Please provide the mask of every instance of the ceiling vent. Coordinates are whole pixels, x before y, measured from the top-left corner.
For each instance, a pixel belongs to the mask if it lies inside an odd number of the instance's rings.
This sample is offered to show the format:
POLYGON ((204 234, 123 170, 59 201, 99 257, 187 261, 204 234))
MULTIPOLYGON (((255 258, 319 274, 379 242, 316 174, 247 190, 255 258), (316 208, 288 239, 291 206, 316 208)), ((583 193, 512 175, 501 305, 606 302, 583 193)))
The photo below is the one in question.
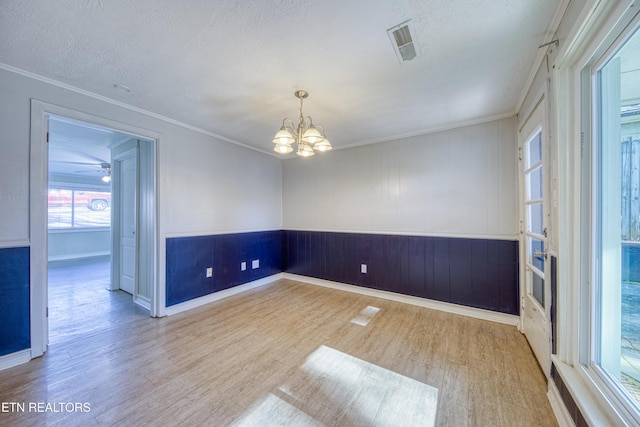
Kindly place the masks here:
POLYGON ((415 58, 417 54, 414 36, 415 32, 411 19, 387 30, 389 36, 397 56, 401 63, 415 58))

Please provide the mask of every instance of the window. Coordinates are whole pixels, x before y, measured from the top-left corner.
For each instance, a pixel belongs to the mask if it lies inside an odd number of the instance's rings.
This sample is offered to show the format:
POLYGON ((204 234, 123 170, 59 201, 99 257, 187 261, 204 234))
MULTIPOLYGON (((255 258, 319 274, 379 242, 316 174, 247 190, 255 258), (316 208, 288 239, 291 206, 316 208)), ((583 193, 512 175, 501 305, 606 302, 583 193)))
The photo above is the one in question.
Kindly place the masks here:
POLYGON ((640 421, 640 32, 636 29, 626 41, 618 46, 611 56, 593 71, 596 100, 592 170, 591 197, 593 204, 591 208, 591 282, 593 286, 588 288, 591 309, 590 346, 583 360, 613 398, 633 417, 640 421))
POLYGON ((48 191, 48 229, 55 229, 110 227, 110 221, 111 193, 103 191, 93 191, 81 190, 61 186, 57 187, 50 187, 48 191))

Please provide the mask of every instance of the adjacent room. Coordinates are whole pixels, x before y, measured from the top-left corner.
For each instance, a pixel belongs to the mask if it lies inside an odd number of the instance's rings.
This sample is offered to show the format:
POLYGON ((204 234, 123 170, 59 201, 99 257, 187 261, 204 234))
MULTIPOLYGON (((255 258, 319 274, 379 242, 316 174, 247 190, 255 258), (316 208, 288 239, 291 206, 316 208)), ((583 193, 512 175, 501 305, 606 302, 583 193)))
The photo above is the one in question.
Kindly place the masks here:
POLYGON ((135 209, 119 209, 113 212, 114 225, 112 227, 112 206, 120 207, 119 200, 131 200, 124 206, 135 206, 135 168, 138 140, 133 136, 83 122, 74 121, 56 116, 49 116, 47 121, 48 135, 48 192, 47 196, 48 284, 48 328, 50 345, 72 340, 79 340, 83 337, 110 328, 118 328, 148 312, 133 302, 138 298, 135 287, 135 263, 127 260, 136 258, 126 252, 131 245, 131 239, 115 240, 113 230, 126 229, 127 237, 135 233, 135 209), (117 192, 112 194, 112 168, 120 174, 114 181, 117 192), (123 157, 118 153, 126 153, 128 165, 121 174, 123 157), (112 198, 119 198, 113 204, 112 198), (117 248, 112 254, 112 246, 117 248))
POLYGON ((442 0, 208 2, 96 0, 52 2, 0 1, 0 393, 0 425, 25 425, 557 426, 640 425, 640 5, 637 0, 446 1, 442 0))

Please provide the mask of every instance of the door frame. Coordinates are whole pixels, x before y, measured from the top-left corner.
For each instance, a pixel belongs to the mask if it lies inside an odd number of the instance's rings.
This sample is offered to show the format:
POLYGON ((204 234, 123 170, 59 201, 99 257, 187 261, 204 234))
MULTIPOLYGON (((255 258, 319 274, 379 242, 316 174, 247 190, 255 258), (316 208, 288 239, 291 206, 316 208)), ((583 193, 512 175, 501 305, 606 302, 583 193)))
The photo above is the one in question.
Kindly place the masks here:
POLYGON ((48 239, 47 235, 48 229, 47 199, 48 185, 48 115, 54 115, 88 123, 144 139, 149 141, 144 151, 142 162, 145 166, 145 209, 138 218, 146 232, 144 240, 145 252, 149 255, 145 257, 144 270, 151 287, 149 291, 149 310, 152 317, 157 316, 159 289, 158 229, 157 188, 157 148, 159 140, 159 134, 144 129, 45 102, 31 98, 29 196, 30 208, 29 212, 30 252, 30 314, 31 358, 39 357, 47 350, 48 340, 48 239))
POLYGON ((546 256, 549 252, 549 213, 551 207, 549 203, 550 182, 548 143, 547 136, 546 93, 542 93, 534 107, 524 121, 518 132, 518 162, 519 196, 520 248, 519 254, 520 264, 520 313, 519 328, 525 335, 530 344, 535 356, 547 379, 551 377, 551 309, 553 296, 551 292, 550 279, 550 259, 546 256), (543 229, 547 232, 543 239, 545 260, 544 277, 544 307, 541 306, 529 292, 530 288, 527 254, 527 203, 525 173, 525 154, 526 145, 539 130, 541 134, 542 154, 541 164, 542 170, 543 202, 543 229))

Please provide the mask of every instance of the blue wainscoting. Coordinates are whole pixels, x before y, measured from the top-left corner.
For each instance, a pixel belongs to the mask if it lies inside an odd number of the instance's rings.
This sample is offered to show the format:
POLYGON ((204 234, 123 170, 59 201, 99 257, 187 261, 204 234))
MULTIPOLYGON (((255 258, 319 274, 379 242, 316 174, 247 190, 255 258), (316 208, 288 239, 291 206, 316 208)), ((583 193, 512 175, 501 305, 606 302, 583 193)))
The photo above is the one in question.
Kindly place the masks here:
POLYGON ((518 241, 350 233, 297 231, 285 230, 204 236, 172 238, 167 239, 166 304, 170 306, 284 271, 290 273, 473 307, 511 314, 519 314, 518 261, 518 241), (260 259, 260 268, 252 269, 251 264, 254 259, 260 259), (213 277, 206 278, 206 267, 213 267, 213 277), (367 264, 367 274, 361 274, 361 264, 367 264), (247 262, 247 271, 240 271, 241 262, 247 262))
POLYGON ((30 348, 30 326, 29 257, 30 252, 29 247, 21 247, 17 248, 0 248, 0 356, 9 354, 30 348))
POLYGON ((302 231, 284 230, 283 235, 283 268, 285 272, 388 291, 510 314, 519 314, 518 257, 518 241, 456 238, 302 231), (361 264, 367 264, 367 274, 361 274, 361 264))
POLYGON ((170 306, 209 294, 282 272, 282 235, 280 230, 270 231, 190 237, 168 238, 166 242, 166 305, 170 306), (210 279, 206 277, 206 270, 209 266, 213 268, 213 275, 210 279), (252 269, 252 260, 259 260, 259 268, 252 269), (247 262, 247 270, 241 271, 241 262, 247 262))

